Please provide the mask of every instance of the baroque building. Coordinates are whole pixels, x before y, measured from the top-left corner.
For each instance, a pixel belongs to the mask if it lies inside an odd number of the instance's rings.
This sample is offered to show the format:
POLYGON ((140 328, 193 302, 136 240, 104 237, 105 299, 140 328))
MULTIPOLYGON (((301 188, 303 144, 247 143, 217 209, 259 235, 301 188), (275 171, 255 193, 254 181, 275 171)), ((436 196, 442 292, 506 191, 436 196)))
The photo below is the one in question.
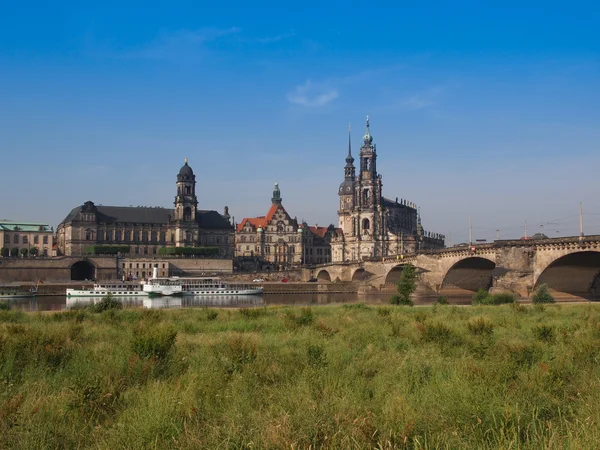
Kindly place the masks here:
POLYGON ((0 234, 1 250, 0 255, 4 257, 13 256, 53 256, 53 230, 49 225, 40 223, 15 222, 2 220, 0 223, 0 234))
POLYGON ((304 222, 299 224, 297 219, 290 216, 282 204, 281 192, 277 183, 274 188, 270 207, 266 215, 244 219, 236 226, 235 251, 235 256, 240 259, 249 258, 266 263, 276 269, 280 269, 296 265, 331 262, 331 247, 330 240, 337 230, 331 225, 327 227, 309 226, 304 222))
POLYGON ((444 247, 444 236, 424 231, 421 221, 419 208, 414 203, 404 200, 390 200, 382 195, 382 177, 377 170, 377 150, 370 131, 370 123, 367 115, 366 128, 359 154, 358 174, 351 151, 350 130, 348 140, 348 153, 344 170, 344 180, 340 185, 338 193, 340 200, 338 214, 340 231, 333 236, 331 243, 333 254, 333 262, 353 261, 368 258, 378 258, 391 255, 399 255, 424 249, 444 247))
POLYGON ((159 249, 165 247, 212 247, 218 249, 218 256, 224 258, 233 258, 234 246, 234 228, 231 224, 227 206, 222 214, 212 210, 199 210, 196 193, 196 178, 186 159, 177 176, 174 209, 158 207, 131 207, 95 205, 91 200, 74 208, 57 227, 57 245, 61 255, 82 255, 86 248, 95 245, 118 245, 129 246, 131 256, 143 256, 156 255, 159 249))

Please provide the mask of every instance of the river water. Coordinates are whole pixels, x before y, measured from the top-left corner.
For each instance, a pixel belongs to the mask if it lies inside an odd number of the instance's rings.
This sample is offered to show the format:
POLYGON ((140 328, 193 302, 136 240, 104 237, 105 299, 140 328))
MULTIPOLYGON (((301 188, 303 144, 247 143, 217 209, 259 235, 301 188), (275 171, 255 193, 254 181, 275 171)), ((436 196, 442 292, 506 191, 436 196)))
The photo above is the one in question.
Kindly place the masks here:
MULTIPOLYGON (((277 294, 233 296, 195 296, 150 298, 146 296, 120 298, 125 307, 139 307, 155 309, 163 308, 230 307, 238 308, 271 305, 295 305, 299 306, 352 303, 363 303, 373 305, 388 305, 391 294, 374 294, 341 293, 315 294, 299 293, 297 294, 277 294)), ((64 296, 39 296, 34 298, 16 299, 10 299, 10 309, 19 309, 27 311, 58 311, 72 308, 75 305, 84 305, 99 301, 101 298, 72 298, 68 299, 64 296)), ((450 304, 470 304, 470 297, 458 297, 449 299, 450 304)), ((438 297, 426 298, 416 299, 415 304, 420 305, 434 304, 438 297)))

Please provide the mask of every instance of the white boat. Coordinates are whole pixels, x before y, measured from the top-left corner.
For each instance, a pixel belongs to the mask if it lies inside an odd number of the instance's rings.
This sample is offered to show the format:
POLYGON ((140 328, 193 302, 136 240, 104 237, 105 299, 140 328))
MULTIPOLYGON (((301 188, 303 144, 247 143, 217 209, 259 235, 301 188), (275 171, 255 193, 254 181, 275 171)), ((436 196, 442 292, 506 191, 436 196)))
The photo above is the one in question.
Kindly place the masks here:
POLYGON ((72 289, 66 288, 66 297, 102 297, 108 294, 120 297, 130 297, 146 295, 142 288, 142 285, 138 283, 122 283, 116 282, 112 283, 107 282, 94 284, 92 288, 72 289))
POLYGON ((33 297, 37 294, 38 288, 39 283, 35 286, 30 287, 15 285, 6 285, 0 286, 0 299, 24 298, 33 297))
POLYGON ((264 287, 253 284, 233 283, 229 283, 216 277, 198 277, 194 278, 182 277, 157 277, 157 269, 154 267, 153 276, 144 285, 144 291, 151 296, 190 295, 190 296, 215 295, 253 295, 262 294, 264 287))
POLYGON ((250 295, 259 295, 263 293, 263 287, 255 284, 235 283, 228 282, 216 277, 200 277, 198 278, 181 278, 183 295, 198 296, 208 296, 223 295, 227 296, 250 295))

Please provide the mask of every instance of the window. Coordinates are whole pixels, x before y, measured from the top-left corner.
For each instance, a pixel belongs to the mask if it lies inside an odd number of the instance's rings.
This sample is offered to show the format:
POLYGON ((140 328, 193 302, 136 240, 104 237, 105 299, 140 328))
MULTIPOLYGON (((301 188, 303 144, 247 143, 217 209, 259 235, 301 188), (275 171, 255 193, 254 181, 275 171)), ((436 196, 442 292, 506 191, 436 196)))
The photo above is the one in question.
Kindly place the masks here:
POLYGON ((10 243, 10 236, 9 234, 5 234, 4 237, 4 243, 10 243))
POLYGON ((152 231, 151 234, 151 242, 157 242, 157 233, 156 231, 152 231))
POLYGON ((36 235, 34 237, 33 243, 35 244, 39 244, 39 237, 40 236, 36 235))
POLYGON ((158 248, 154 247, 152 249, 152 254, 156 254, 157 253, 157 249, 158 248))
POLYGON ((219 244, 220 242, 220 238, 218 237, 216 237, 216 243, 219 244))
POLYGON ((121 231, 116 231, 116 235, 115 237, 116 241, 121 241, 121 231))
POLYGON ((23 238, 23 244, 28 244, 28 236, 24 235, 23 238))
POLYGON ((17 235, 14 235, 13 239, 13 243, 18 244, 19 242, 19 235, 15 234, 17 235))
POLYGON ((47 236, 43 236, 43 244, 48 244, 48 236, 46 235, 47 236))

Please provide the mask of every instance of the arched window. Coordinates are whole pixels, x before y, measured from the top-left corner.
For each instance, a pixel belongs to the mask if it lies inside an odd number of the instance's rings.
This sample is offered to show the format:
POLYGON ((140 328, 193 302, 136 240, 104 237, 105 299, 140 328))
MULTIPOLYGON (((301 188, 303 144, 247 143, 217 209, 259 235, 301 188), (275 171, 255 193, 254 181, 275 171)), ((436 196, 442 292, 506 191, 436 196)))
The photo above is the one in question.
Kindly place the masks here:
POLYGON ((370 193, 368 189, 365 189, 363 192, 363 201, 364 205, 368 205, 370 201, 370 193))
POLYGON ((368 234, 370 229, 370 223, 369 219, 365 218, 362 222, 362 229, 364 234, 368 234))
POLYGON ((183 220, 187 221, 191 220, 192 216, 192 212, 190 207, 185 207, 187 208, 184 208, 183 216, 183 220))

